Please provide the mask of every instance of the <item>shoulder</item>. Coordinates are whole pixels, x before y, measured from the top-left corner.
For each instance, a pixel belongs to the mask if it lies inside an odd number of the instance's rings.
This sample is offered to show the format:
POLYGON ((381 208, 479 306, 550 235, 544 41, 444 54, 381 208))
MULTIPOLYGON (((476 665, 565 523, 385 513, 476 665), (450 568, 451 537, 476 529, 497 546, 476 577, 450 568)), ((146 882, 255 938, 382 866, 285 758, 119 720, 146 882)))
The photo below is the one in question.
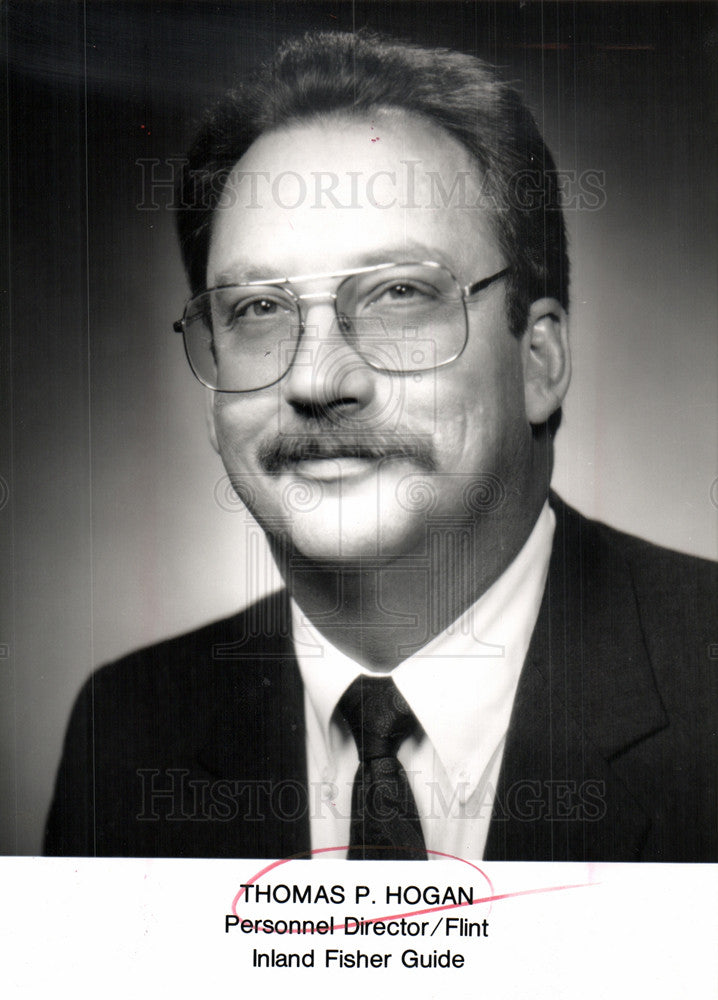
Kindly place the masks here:
POLYGON ((116 774, 123 769, 130 775, 147 761, 192 759, 225 717, 235 717, 258 718, 268 695, 287 686, 287 678, 292 674, 294 661, 291 640, 282 628, 286 598, 281 591, 230 617, 141 649, 97 669, 84 684, 76 699, 66 733, 64 757, 79 761, 92 758, 97 773, 116 774))
POLYGON ((228 684, 235 685, 253 677, 253 667, 260 663, 267 669, 292 657, 290 621, 286 591, 277 591, 236 614, 132 652, 115 661, 98 668, 86 682, 79 698, 90 696, 95 704, 99 698, 111 699, 118 705, 127 694, 136 706, 138 695, 144 694, 157 706, 165 697, 175 705, 182 694, 190 702, 228 684))
POLYGON ((173 822, 184 815, 169 815, 170 823, 144 822, 145 789, 157 787, 160 800, 176 780, 206 782, 213 777, 261 774, 268 744, 264 721, 276 717, 275 704, 281 694, 291 690, 296 671, 284 625, 286 598, 276 593, 236 615, 136 651, 95 671, 80 690, 69 722, 46 831, 45 853, 66 855, 157 856, 230 856, 237 826, 173 822))
MULTIPOLYGON (((554 547, 577 550, 584 587, 593 600, 611 601, 616 591, 624 595, 629 594, 639 620, 643 639, 658 679, 667 683, 683 685, 687 692, 699 678, 702 686, 715 687, 718 676, 718 563, 665 548, 587 518, 569 507, 556 497, 550 501, 558 519, 554 547), (600 578, 601 585, 594 590, 592 581, 600 578), (678 665, 687 669, 676 671, 678 665)), ((614 615, 615 626, 620 629, 623 609, 616 607, 614 615)))
MULTIPOLYGON (((630 572, 634 583, 644 595, 652 595, 655 600, 669 600, 675 605, 678 598, 714 598, 718 575, 718 562, 674 551, 588 518, 576 511, 554 494, 551 497, 551 505, 557 517, 557 537, 560 542, 568 539, 570 544, 578 545, 590 559, 594 555, 612 555, 622 560, 630 572)), ((714 600, 709 603, 713 611, 714 600)))

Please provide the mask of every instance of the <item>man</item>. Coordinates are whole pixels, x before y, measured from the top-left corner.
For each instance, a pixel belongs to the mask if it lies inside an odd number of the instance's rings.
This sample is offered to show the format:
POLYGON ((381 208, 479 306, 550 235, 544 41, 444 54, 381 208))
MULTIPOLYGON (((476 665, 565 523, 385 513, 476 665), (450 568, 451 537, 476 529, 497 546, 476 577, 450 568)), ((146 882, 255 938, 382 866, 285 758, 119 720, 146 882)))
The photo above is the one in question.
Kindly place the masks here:
POLYGON ((193 294, 180 323, 190 365, 208 389, 209 432, 232 483, 264 531, 288 588, 233 618, 133 655, 90 678, 73 713, 47 830, 46 849, 52 854, 207 856, 429 858, 445 855, 524 860, 715 860, 717 856, 715 672, 707 652, 715 637, 707 610, 716 569, 586 521, 549 493, 554 435, 571 373, 567 334, 568 268, 554 164, 528 112, 489 67, 463 54, 425 50, 366 35, 318 34, 283 47, 271 66, 213 110, 196 140, 184 178, 178 228, 193 294))

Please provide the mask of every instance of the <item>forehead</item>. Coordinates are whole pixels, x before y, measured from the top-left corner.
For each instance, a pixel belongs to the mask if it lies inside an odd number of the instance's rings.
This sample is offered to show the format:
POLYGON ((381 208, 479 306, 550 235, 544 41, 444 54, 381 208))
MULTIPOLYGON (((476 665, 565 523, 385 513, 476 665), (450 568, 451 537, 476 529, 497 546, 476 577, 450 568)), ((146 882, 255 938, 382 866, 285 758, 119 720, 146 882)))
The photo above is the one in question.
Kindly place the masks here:
POLYGON ((397 111, 379 111, 369 118, 333 116, 276 130, 261 136, 231 170, 213 217, 207 275, 208 286, 263 277, 330 272, 375 263, 429 259, 445 264, 460 278, 470 281, 485 267, 502 264, 487 211, 481 204, 481 176, 464 147, 443 129, 420 118, 397 111))

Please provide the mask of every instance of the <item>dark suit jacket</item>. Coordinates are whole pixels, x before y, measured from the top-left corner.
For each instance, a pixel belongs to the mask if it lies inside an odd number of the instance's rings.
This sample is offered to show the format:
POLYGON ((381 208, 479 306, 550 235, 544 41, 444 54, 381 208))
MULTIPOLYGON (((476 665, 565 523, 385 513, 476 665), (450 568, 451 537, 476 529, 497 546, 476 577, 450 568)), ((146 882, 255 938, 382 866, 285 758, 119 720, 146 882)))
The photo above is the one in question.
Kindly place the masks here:
MULTIPOLYGON (((715 623, 716 565, 670 552, 586 520, 553 496, 557 525, 546 591, 517 692, 484 858, 504 860, 718 861, 718 783, 717 720, 718 630, 715 623)), ((229 619, 131 655, 96 672, 80 692, 70 723, 46 832, 46 853, 57 855, 209 857, 287 857, 310 848, 302 683, 292 648, 286 594, 280 593, 229 619)))

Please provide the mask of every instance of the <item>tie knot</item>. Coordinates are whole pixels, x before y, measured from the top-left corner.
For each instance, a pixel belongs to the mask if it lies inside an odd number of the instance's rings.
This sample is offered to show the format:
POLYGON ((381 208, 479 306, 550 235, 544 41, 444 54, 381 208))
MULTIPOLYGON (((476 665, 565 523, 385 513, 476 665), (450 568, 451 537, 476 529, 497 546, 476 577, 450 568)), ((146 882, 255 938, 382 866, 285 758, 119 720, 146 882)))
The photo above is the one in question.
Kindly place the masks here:
POLYGON ((338 709, 349 725, 355 740, 361 762, 365 762, 379 758, 394 757, 400 745, 418 726, 416 717, 390 677, 369 677, 362 675, 354 681, 344 693, 338 704, 338 709))

